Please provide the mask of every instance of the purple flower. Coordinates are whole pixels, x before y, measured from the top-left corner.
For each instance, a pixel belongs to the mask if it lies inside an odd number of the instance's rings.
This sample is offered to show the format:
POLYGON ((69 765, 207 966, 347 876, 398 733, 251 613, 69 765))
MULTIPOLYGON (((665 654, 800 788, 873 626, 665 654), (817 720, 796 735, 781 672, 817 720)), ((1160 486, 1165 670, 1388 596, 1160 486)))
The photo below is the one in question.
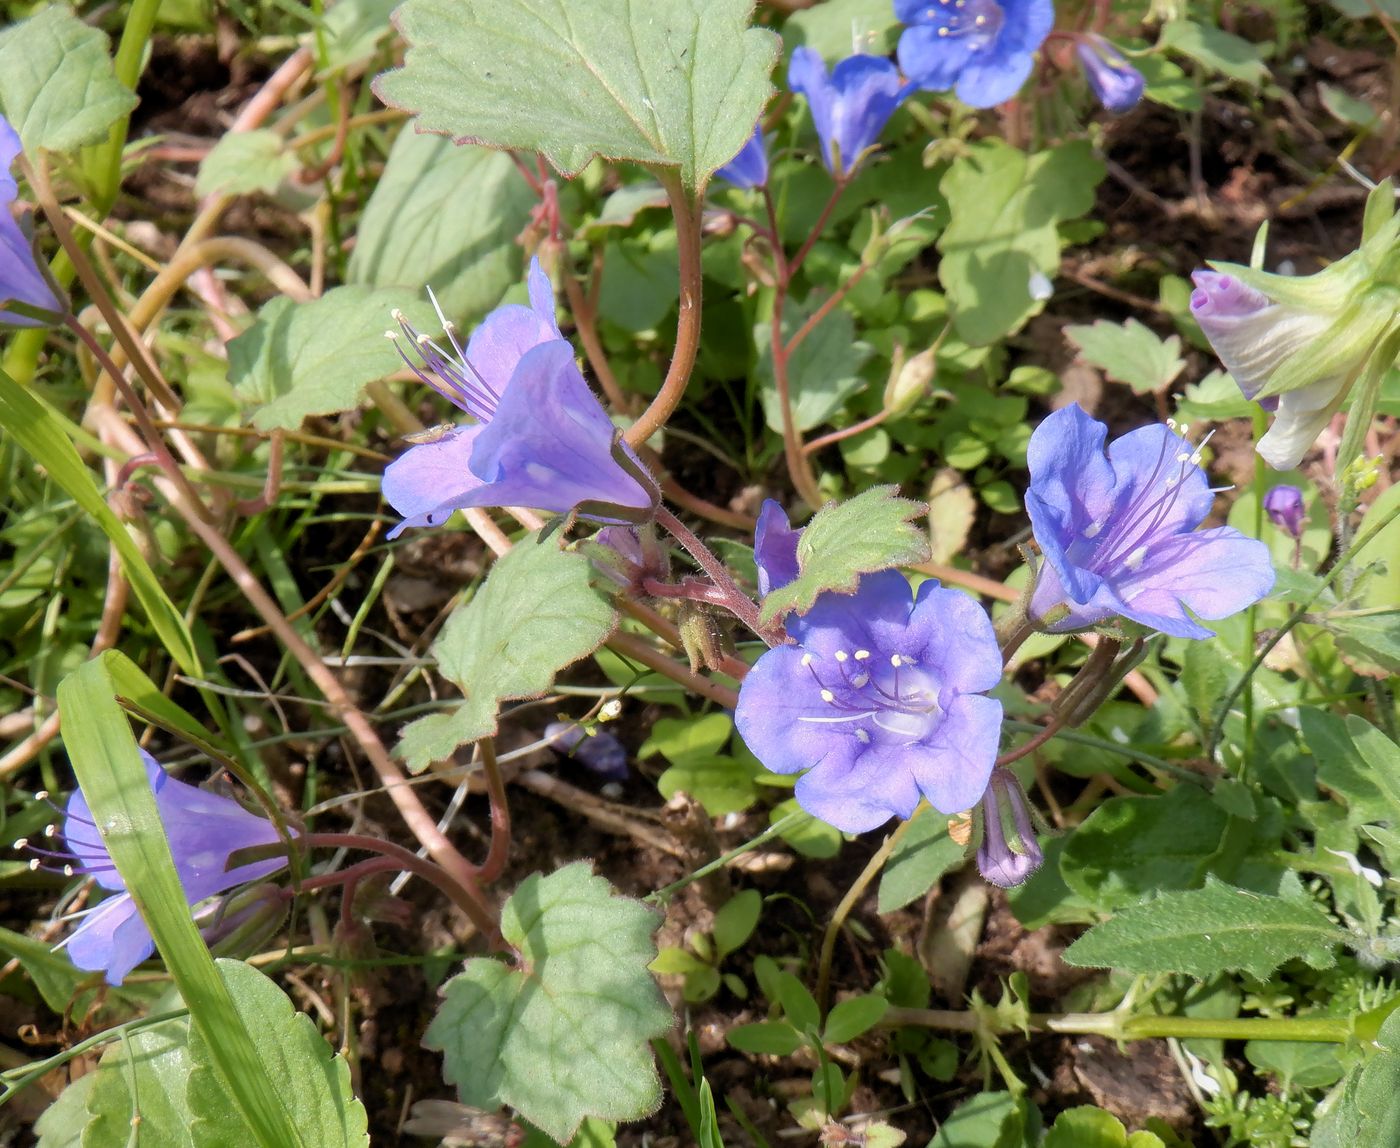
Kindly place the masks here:
POLYGON ((977 851, 977 865, 984 879, 1002 888, 1011 888, 1024 882, 1042 865, 1043 857, 1025 795, 1015 775, 1009 769, 994 769, 982 800, 983 837, 977 851), (1010 841, 1006 832, 1008 814, 1013 831, 1010 841))
POLYGON ((1132 66, 1117 47, 1099 35, 1089 33, 1076 42, 1076 52, 1092 89, 1104 108, 1111 112, 1124 112, 1135 106, 1141 99, 1146 84, 1142 73, 1132 66))
POLYGON ((821 55, 806 46, 798 46, 792 53, 788 76, 791 91, 806 96, 821 145, 823 163, 835 177, 844 178, 854 171, 866 150, 875 144, 879 135, 908 90, 899 78, 898 69, 888 59, 858 54, 839 61, 829 76, 821 55))
POLYGON ((1188 616, 1185 607, 1204 619, 1218 619, 1234 614, 1260 599, 1273 586, 1274 574, 1267 546, 1228 526, 1197 530, 1215 500, 1195 449, 1174 431, 1162 426, 1148 426, 1116 438, 1104 454, 1107 427, 1073 404, 1049 415, 1033 433, 1028 447, 1029 487, 1025 503, 1044 558, 1029 611, 1051 633, 1083 629, 1120 616, 1177 637, 1205 638, 1213 633, 1188 616))
POLYGON ((715 172, 716 176, 741 189, 752 189, 766 185, 768 178, 768 160, 766 143, 762 135, 762 121, 755 126, 753 134, 734 158, 715 172))
POLYGON ((792 528, 785 513, 776 501, 768 499, 762 505, 755 529, 755 561, 758 573, 758 586, 761 597, 795 580, 799 573, 797 546, 801 531, 792 528))
POLYGON ((60 313, 66 310, 66 305, 59 299, 45 274, 40 269, 32 242, 13 213, 12 206, 18 195, 18 185, 10 172, 22 149, 21 139, 6 119, 0 115, 0 325, 31 327, 45 325, 42 320, 10 311, 9 304, 18 303, 45 311, 60 313))
MULTIPOLYGON (((192 906, 213 896, 279 871, 288 864, 285 855, 228 868, 229 857, 238 850, 280 843, 281 837, 273 823, 247 810, 232 799, 174 779, 146 751, 140 751, 186 899, 192 906)), ((92 876, 100 887, 117 893, 89 912, 64 944, 73 963, 82 970, 105 971, 108 984, 119 985, 130 971, 154 953, 154 941, 95 825, 88 803, 80 790, 73 791, 64 811, 63 837, 74 862, 69 868, 76 873, 92 876)))
POLYGON ((564 514, 574 510, 604 521, 640 521, 650 516, 659 495, 652 481, 588 387, 575 362, 572 346, 558 332, 550 282, 535 259, 528 277, 530 306, 504 305, 487 316, 463 350, 450 323, 443 320, 451 355, 396 315, 406 337, 423 361, 421 370, 402 349, 397 332, 389 333, 409 366, 424 381, 477 421, 412 447, 385 470, 382 486, 384 497, 405 519, 387 535, 391 540, 409 527, 441 524, 455 509, 516 505, 564 514))
MULTIPOLYGON (((768 769, 782 774, 806 771, 796 784, 796 799, 807 812, 846 832, 866 832, 893 816, 910 817, 922 796, 943 813, 971 808, 985 790, 998 748, 1002 704, 982 694, 1001 681, 1002 659, 989 618, 973 599, 928 580, 915 593, 899 571, 889 570, 863 576, 855 594, 824 593, 803 617, 788 618, 787 629, 797 644, 779 646, 762 655, 742 683, 734 723, 747 745, 768 769)), ((761 581, 773 589, 790 579, 788 531, 776 504, 772 504, 756 547, 761 581), (779 568, 764 567, 776 553, 779 568)))
POLYGON ((893 0, 896 17, 909 26, 901 35, 897 53, 900 66, 913 83, 926 90, 943 91, 955 88, 958 98, 973 108, 993 107, 1015 96, 1032 71, 1032 54, 1041 46, 1054 25, 1054 11, 1050 0, 893 0))
POLYGON ((1296 486, 1282 484, 1273 486, 1266 494, 1263 501, 1263 507, 1268 517, 1274 525, 1296 539, 1301 537, 1306 517, 1306 510, 1301 490, 1296 486))
POLYGON ((600 730, 591 732, 578 723, 569 721, 556 721, 547 724, 544 730, 545 738, 552 739, 554 748, 580 762, 594 772, 611 780, 626 780, 629 774, 627 750, 613 734, 600 730))

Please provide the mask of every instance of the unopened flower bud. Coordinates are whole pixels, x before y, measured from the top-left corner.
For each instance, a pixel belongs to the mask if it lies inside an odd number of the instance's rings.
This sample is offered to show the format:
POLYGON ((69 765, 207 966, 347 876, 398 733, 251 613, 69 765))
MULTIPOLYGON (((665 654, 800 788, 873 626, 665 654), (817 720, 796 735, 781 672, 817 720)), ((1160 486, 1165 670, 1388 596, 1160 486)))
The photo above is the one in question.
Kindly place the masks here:
POLYGON ((1106 110, 1117 113, 1127 111, 1140 101, 1146 84, 1142 73, 1132 66, 1120 50, 1100 35, 1088 34, 1077 41, 1076 51, 1091 88, 1106 110))
POLYGON ((1263 507, 1271 522, 1277 527, 1296 539, 1301 536, 1306 516, 1306 511, 1301 490, 1293 485, 1280 484, 1271 488, 1264 497, 1263 507))
POLYGON ((883 404, 892 417, 899 417, 908 413, 928 395, 937 373, 936 356, 938 348, 936 344, 902 362, 896 361, 893 365, 884 393, 883 404))
POLYGON ((545 726, 544 737, 552 740, 554 749, 573 758, 594 772, 610 780, 625 780, 628 775, 628 754, 621 742, 610 733, 590 730, 578 722, 556 721, 545 726))
POLYGON ((1002 888, 1010 888, 1021 884, 1031 877, 1044 860, 1025 795, 1018 780, 1010 770, 998 768, 993 770, 981 804, 983 827, 982 841, 977 852, 977 865, 984 879, 1002 888), (1012 833, 1008 838, 1008 817, 1012 833))
POLYGON ((287 916, 287 900, 283 890, 276 884, 264 882, 249 887, 223 899, 208 915, 207 923, 201 914, 202 933, 216 956, 242 957, 262 950, 282 926, 287 916))
POLYGON ((682 599, 679 605, 678 628, 683 647, 688 657, 691 670, 698 671, 701 667, 712 671, 720 668, 725 652, 725 637, 713 612, 698 603, 682 599))

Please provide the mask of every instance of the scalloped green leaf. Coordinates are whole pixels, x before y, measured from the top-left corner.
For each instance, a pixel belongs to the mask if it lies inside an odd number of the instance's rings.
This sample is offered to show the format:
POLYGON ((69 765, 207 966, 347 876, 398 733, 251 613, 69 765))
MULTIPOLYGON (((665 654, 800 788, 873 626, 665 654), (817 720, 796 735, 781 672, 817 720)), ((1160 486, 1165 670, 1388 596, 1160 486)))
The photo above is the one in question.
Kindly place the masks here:
POLYGON ((466 702, 453 712, 419 719, 405 729, 397 751, 415 773, 448 756, 459 745, 495 733, 501 701, 538 696, 550 688, 558 671, 597 649, 614 629, 618 615, 608 598, 593 584, 591 563, 580 553, 560 549, 559 541, 534 534, 526 537, 495 565, 484 586, 449 618, 433 648, 442 675, 460 686, 466 702))
POLYGON ((762 604, 761 619, 765 624, 792 610, 808 610, 821 593, 832 591, 849 593, 854 591, 861 574, 896 566, 917 563, 928 558, 929 545, 926 533, 912 522, 928 509, 921 503, 899 497, 895 486, 879 486, 839 504, 829 504, 818 511, 800 536, 797 551, 799 574, 794 581, 769 593, 762 604))
POLYGON ((138 99, 115 76, 105 35, 76 17, 66 5, 52 5, 0 32, 0 109, 20 136, 26 152, 32 154, 41 148, 62 153, 105 140, 110 126, 133 109, 138 99))
POLYGON ((1203 889, 1165 894, 1142 905, 1125 910, 1081 936, 1062 955, 1067 965, 1109 967, 1132 973, 1152 974, 1174 972, 1204 979, 1224 971, 1242 970, 1261 980, 1289 959, 1300 959, 1320 970, 1335 964, 1335 949, 1349 936, 1311 901, 1254 893, 1208 878, 1203 889))
POLYGON ((661 1102, 660 1084, 648 1043, 672 1026, 673 1017, 646 966, 658 955, 651 936, 660 923, 658 915, 640 903, 615 895, 606 881, 579 861, 544 877, 536 873, 525 880, 503 907, 502 934, 517 954, 514 966, 489 958, 472 959, 445 987, 443 1004, 426 1033, 423 1044, 444 1054, 444 1074, 466 1105, 492 1110, 507 1104, 561 1144, 567 1144, 587 1116, 626 1121, 647 1115, 661 1102))
POLYGON ((417 114, 420 129, 449 135, 457 141, 542 152, 565 176, 574 176, 595 156, 677 169, 686 188, 697 189, 744 144, 771 93, 768 75, 778 57, 779 43, 774 33, 749 27, 753 0, 670 0, 663 4, 614 0, 409 0, 398 10, 397 23, 409 45, 404 67, 381 75, 373 86, 385 103, 417 114))

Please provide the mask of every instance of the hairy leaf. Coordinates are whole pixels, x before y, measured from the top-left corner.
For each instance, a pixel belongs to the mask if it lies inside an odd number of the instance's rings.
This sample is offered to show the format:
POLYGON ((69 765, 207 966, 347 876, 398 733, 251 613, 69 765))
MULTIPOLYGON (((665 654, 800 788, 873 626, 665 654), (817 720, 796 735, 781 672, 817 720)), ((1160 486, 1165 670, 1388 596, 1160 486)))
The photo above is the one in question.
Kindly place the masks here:
POLYGON ((446 134, 459 141, 542 152, 566 177, 576 175, 594 155, 677 169, 685 186, 694 190, 741 149, 772 91, 768 79, 779 45, 773 33, 748 27, 753 0, 670 0, 662 5, 631 0, 410 0, 398 10, 398 24, 409 45, 404 67, 378 77, 374 90, 388 104, 417 114, 420 129, 446 134))
POLYGON ((424 1037, 426 1046, 443 1052, 445 1078, 457 1086, 463 1104, 493 1110, 506 1103, 561 1144, 567 1144, 586 1116, 635 1120, 655 1109, 661 1100, 660 1085, 647 1042, 670 1028, 674 1018, 646 968, 657 952, 651 937, 660 920, 642 904, 618 896, 583 863, 574 863, 547 876, 531 875, 503 907, 502 934, 517 954, 513 966, 490 958, 474 958, 445 987, 443 1004, 424 1037))

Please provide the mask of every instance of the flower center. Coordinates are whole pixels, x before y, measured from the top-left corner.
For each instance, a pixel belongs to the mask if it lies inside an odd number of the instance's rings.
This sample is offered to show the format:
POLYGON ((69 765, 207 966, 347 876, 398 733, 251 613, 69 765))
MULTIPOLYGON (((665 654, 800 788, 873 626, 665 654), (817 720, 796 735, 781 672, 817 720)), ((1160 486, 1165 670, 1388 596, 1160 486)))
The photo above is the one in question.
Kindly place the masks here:
POLYGON ((426 335, 416 331, 401 311, 395 310, 392 316, 402 329, 402 334, 416 351, 423 366, 414 362, 403 348, 399 332, 391 330, 384 332, 407 366, 422 381, 482 424, 489 423, 496 410, 500 397, 471 364, 457 338, 454 324, 443 316, 439 307, 438 314, 453 352, 451 355, 426 335))
POLYGON ((913 656, 895 653, 886 660, 876 659, 869 650, 859 649, 852 652, 837 650, 833 656, 834 668, 827 664, 818 669, 816 655, 804 653, 802 662, 819 688, 821 700, 830 712, 830 716, 805 716, 802 721, 851 725, 854 736, 866 745, 875 739, 907 744, 923 740, 941 720, 938 679, 919 667, 913 656))
POLYGON ((973 37, 978 41, 970 46, 974 52, 998 37, 1005 18, 1004 10, 996 0, 937 0, 921 10, 919 22, 935 27, 940 38, 973 37))

